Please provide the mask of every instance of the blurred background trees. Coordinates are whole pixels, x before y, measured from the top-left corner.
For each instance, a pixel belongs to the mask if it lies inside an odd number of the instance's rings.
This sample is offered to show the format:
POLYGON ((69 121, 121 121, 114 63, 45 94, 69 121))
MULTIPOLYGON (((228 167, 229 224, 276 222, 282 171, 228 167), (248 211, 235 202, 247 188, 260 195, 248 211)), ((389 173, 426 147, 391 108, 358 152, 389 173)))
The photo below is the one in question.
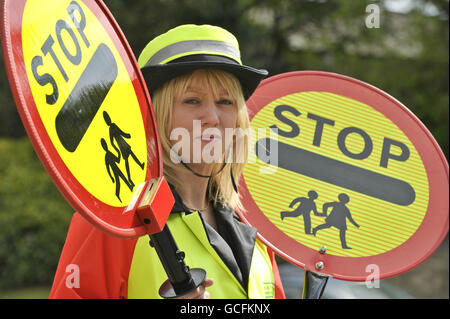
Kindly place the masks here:
MULTIPOLYGON (((137 57, 149 40, 175 26, 183 23, 214 24, 226 28, 238 37, 244 62, 252 66, 269 69, 270 75, 297 70, 321 70, 344 74, 372 84, 397 98, 420 118, 433 134, 448 158, 448 59, 449 39, 448 0, 388 0, 384 1, 294 0, 239 0, 235 1, 217 0, 142 0, 138 1, 104 0, 106 4, 121 27, 134 53, 137 57), (380 9, 380 28, 369 28, 365 25, 367 5, 376 3, 380 9)), ((0 63, 0 137, 23 137, 25 133, 14 104, 4 68, 4 63, 0 63)))
MULTIPOLYGON (((339 73, 370 83, 395 97, 411 110, 430 130, 448 158, 449 150, 448 138, 449 110, 448 78, 449 52, 449 0, 387 0, 383 1, 295 0, 117 0, 104 0, 123 32, 137 57, 149 40, 177 25, 187 23, 219 25, 231 31, 239 40, 244 63, 269 70, 270 75, 299 70, 320 70, 339 73), (368 28, 365 23, 368 13, 366 9, 369 4, 377 4, 380 9, 379 28, 368 28)), ((31 148, 14 103, 3 60, 0 64, 0 289, 25 285, 40 284, 50 285, 64 240, 72 210, 56 189, 31 148), (28 194, 26 203, 21 202, 24 193, 28 194)))

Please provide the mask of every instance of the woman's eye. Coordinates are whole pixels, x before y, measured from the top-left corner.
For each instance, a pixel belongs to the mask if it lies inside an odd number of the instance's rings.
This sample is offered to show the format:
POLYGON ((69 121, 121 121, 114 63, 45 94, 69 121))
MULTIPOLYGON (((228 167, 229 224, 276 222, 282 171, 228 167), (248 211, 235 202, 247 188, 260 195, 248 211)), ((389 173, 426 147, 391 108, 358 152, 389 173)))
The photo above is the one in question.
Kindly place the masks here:
POLYGON ((199 103, 198 99, 192 98, 188 98, 190 99, 185 99, 184 102, 186 104, 195 104, 199 103))
POLYGON ((223 105, 232 105, 235 103, 232 100, 228 99, 221 99, 216 103, 223 105))

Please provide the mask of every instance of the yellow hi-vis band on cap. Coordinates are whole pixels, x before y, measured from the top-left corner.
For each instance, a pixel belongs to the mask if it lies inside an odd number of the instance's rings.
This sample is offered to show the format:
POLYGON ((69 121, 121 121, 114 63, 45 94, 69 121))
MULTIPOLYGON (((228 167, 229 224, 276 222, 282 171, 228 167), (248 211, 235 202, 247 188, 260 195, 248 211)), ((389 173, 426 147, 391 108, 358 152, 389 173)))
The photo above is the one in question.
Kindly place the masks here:
POLYGON ((141 68, 145 66, 161 64, 165 64, 171 61, 181 57, 197 54, 210 54, 224 56, 236 61, 242 65, 238 43, 236 38, 228 31, 219 27, 207 25, 183 25, 178 27, 174 28, 150 41, 139 56, 138 63, 141 68))
POLYGON ((145 66, 163 64, 180 57, 195 54, 214 54, 225 55, 228 57, 233 57, 233 60, 241 64, 239 57, 239 51, 235 47, 228 43, 222 41, 208 40, 191 40, 189 41, 183 41, 172 44, 155 53, 146 64, 145 66))

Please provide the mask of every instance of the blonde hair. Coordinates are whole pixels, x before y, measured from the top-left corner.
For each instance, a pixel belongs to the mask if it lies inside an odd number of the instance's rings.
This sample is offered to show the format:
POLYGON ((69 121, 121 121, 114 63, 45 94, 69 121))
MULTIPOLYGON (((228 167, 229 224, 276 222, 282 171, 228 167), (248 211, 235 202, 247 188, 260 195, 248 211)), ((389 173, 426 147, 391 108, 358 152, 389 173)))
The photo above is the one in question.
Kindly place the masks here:
MULTIPOLYGON (((170 157, 172 145, 170 138, 172 123, 173 105, 176 97, 186 92, 193 79, 199 77, 206 86, 211 89, 215 97, 219 97, 219 87, 221 86, 236 100, 237 114, 237 119, 235 128, 248 132, 249 126, 249 119, 245 102, 240 83, 235 76, 225 71, 213 69, 200 69, 188 74, 174 78, 152 93, 152 101, 158 125, 163 155, 163 168, 164 175, 168 182, 173 185, 175 189, 179 188, 181 184, 186 182, 177 179, 176 172, 180 165, 173 162, 170 157)), ((230 161, 224 159, 225 163, 215 163, 212 170, 212 176, 209 180, 207 194, 216 206, 217 202, 234 210, 238 210, 245 211, 240 199, 239 195, 234 189, 231 178, 231 173, 237 185, 243 170, 247 162, 248 154, 248 136, 245 135, 233 136, 233 155, 240 155, 239 161, 230 161)))

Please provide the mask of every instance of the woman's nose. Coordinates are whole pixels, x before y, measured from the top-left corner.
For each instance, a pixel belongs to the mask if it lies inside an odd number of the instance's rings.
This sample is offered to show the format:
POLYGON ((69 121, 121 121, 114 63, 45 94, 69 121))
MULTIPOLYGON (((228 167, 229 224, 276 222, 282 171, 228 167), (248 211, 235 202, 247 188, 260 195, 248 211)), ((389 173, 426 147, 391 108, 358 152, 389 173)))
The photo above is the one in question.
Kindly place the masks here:
POLYGON ((205 103, 203 112, 202 117, 202 124, 206 124, 209 126, 216 126, 220 121, 220 117, 217 106, 214 100, 212 100, 205 103))

